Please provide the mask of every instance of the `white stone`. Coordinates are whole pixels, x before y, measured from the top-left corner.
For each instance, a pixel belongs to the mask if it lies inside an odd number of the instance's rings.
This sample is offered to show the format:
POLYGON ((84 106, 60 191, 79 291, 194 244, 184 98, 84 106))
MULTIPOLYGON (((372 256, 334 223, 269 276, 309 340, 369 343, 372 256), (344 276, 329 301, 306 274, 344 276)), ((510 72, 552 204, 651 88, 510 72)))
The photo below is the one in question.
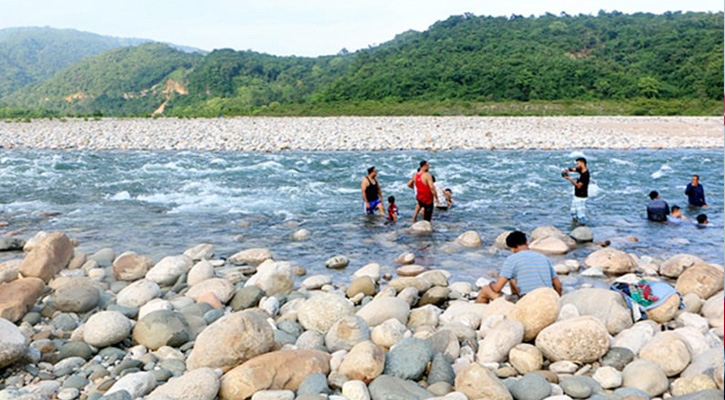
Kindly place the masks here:
POLYGON ((622 386, 622 376, 621 372, 614 368, 609 366, 605 366, 597 369, 592 376, 604 389, 614 389, 622 386))
POLYGON ((0 369, 13 363, 19 359, 25 354, 26 348, 26 338, 18 327, 11 322, 3 318, 0 318, 0 369))
POLYGON ((292 291, 294 285, 292 275, 292 268, 288 262, 276 262, 272 260, 263 261, 257 268, 257 272, 245 283, 245 287, 255 285, 264 290, 267 295, 280 294, 287 294, 292 291))
POLYGON ((120 305, 132 307, 139 307, 151 300, 160 296, 161 292, 160 288, 157 283, 143 279, 138 281, 137 281, 124 288, 118 293, 116 302, 120 305))
POLYGON ((186 372, 183 376, 172 379, 155 389, 146 399, 149 400, 165 400, 170 398, 176 400, 212 400, 216 398, 219 387, 219 376, 213 369, 207 368, 201 368, 186 372))
POLYGON ((84 326, 83 333, 83 340, 94 347, 103 348, 117 343, 129 336, 132 326, 131 321, 118 311, 101 311, 91 316, 84 326))
POLYGON ((376 282, 380 281, 381 271, 381 266, 377 263, 370 263, 360 268, 353 273, 353 280, 363 276, 367 276, 371 278, 376 282))
POLYGON ((162 259, 147 272, 145 278, 162 286, 169 286, 174 284, 182 274, 186 273, 192 267, 192 259, 183 255, 177 256, 167 256, 162 259))
POLYGON ((332 278, 327 275, 315 275, 307 277, 301 284, 301 288, 302 287, 308 290, 318 290, 324 286, 332 283, 332 278))
POLYGON ((198 283, 214 277, 214 268, 208 260, 204 259, 195 264, 191 269, 188 274, 187 278, 187 282, 189 286, 193 286, 198 283))
POLYGON ((193 261, 206 260, 210 259, 214 254, 214 245, 207 243, 203 243, 187 249, 182 254, 192 259, 193 261))
POLYGON ((138 315, 137 320, 141 320, 145 316, 150 313, 154 311, 163 310, 173 310, 173 305, 168 300, 158 299, 153 299, 148 302, 140 307, 138 315))
POLYGON ((131 373, 124 376, 111 386, 104 394, 107 395, 123 390, 127 391, 131 396, 133 398, 143 397, 155 387, 156 383, 155 376, 150 372, 137 372, 135 373, 131 373))
POLYGON ((243 250, 233 255, 226 260, 229 262, 235 264, 244 264, 257 265, 263 263, 264 261, 273 259, 272 253, 269 249, 265 248, 253 248, 251 249, 243 250))
POLYGON ((363 381, 356 380, 352 380, 344 383, 342 387, 342 395, 346 397, 351 400, 371 400, 370 395, 366 385, 363 381))

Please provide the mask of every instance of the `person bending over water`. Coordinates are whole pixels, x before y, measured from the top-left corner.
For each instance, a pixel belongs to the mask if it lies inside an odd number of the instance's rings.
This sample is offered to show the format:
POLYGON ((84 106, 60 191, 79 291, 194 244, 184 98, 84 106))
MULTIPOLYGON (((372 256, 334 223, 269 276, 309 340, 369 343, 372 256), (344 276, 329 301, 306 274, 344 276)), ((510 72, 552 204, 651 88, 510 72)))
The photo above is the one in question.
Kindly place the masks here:
POLYGON ((381 215, 385 215, 385 211, 382 202, 382 192, 379 184, 376 178, 377 176, 377 171, 374 166, 367 169, 368 175, 362 179, 361 189, 364 205, 364 212, 370 215, 374 214, 376 209, 379 210, 381 215))
POLYGON ((498 280, 482 288, 476 300, 477 303, 486 303, 499 297, 505 284, 509 282, 512 294, 522 296, 540 287, 552 287, 560 296, 562 292, 562 285, 553 267, 552 263, 547 257, 528 248, 528 241, 525 234, 519 231, 515 231, 507 236, 506 243, 512 253, 505 261, 498 280))

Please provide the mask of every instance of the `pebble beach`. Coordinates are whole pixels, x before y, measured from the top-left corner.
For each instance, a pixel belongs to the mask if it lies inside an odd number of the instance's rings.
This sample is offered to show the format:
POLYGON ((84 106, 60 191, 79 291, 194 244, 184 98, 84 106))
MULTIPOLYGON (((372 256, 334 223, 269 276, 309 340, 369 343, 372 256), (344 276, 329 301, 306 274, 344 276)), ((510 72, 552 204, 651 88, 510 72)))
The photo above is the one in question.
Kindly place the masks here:
MULTIPOLYGON (((160 255, 116 242, 111 248, 81 241, 74 230, 60 232, 31 230, 32 224, 11 233, 13 218, 0 241, 0 399, 117 400, 323 400, 573 400, 723 399, 724 267, 704 254, 665 254, 630 244, 640 241, 625 230, 606 231, 582 227, 566 231, 544 224, 526 229, 532 248, 555 259, 555 271, 566 284, 562 296, 547 288, 537 289, 516 302, 501 298, 487 305, 474 302, 480 288, 497 278, 496 268, 483 269, 481 275, 453 274, 446 264, 430 265, 423 247, 388 259, 373 251, 363 265, 353 254, 313 252, 314 260, 303 264, 270 245, 260 247, 254 237, 242 237, 231 254, 213 242, 188 243, 186 250, 160 255), (615 282, 636 283, 641 279, 669 284, 682 295, 669 296, 639 319, 619 293, 605 288, 615 282), (600 232, 617 236, 593 237, 600 232)), ((266 118, 45 120, 0 123, 0 144, 6 149, 253 151, 264 152, 299 151, 602 149, 722 149, 724 128, 720 117, 500 117, 399 117, 266 118)), ((459 230, 445 246, 448 255, 507 254, 504 229, 483 225, 459 230)), ((436 230, 452 230, 453 224, 421 221, 385 234, 384 243, 434 237, 436 230)), ((298 247, 321 240, 313 227, 289 223, 290 234, 273 243, 298 247)), ((650 179, 661 179, 671 168, 658 167, 650 179)), ((694 227, 678 234, 694 236, 694 227)))
POLYGON ((271 152, 289 150, 316 151, 375 150, 533 149, 662 149, 685 148, 723 148, 723 120, 718 117, 307 117, 281 118, 259 117, 234 117, 213 119, 112 119, 86 120, 78 119, 18 121, 0 123, 0 145, 7 148, 106 150, 117 149, 151 150, 252 151, 271 152))

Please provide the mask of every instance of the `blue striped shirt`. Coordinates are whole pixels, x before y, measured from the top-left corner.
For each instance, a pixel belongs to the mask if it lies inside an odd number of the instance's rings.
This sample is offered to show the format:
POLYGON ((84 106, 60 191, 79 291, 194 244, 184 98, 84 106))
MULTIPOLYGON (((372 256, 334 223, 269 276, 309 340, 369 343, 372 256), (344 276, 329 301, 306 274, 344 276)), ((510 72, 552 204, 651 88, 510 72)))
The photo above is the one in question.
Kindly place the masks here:
POLYGON ((545 256, 539 253, 529 250, 523 250, 509 256, 505 261, 500 276, 509 279, 515 279, 516 283, 521 295, 525 294, 540 287, 553 287, 552 279, 557 276, 551 261, 545 256))

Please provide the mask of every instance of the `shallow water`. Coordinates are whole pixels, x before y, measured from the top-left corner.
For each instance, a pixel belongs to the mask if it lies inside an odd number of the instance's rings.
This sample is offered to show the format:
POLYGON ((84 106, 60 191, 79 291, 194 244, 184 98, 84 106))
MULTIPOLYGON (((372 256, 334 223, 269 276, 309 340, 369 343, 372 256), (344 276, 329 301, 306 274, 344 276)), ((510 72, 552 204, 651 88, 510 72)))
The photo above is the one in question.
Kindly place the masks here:
MULTIPOLYGON (((271 247, 276 258, 304 266, 312 273, 322 272, 326 258, 342 253, 352 260, 346 271, 334 271, 342 281, 354 269, 372 261, 390 267, 398 253, 414 251, 420 264, 447 269, 458 279, 474 281, 485 272, 498 269, 509 252, 496 252, 488 247, 503 229, 531 230, 540 225, 553 225, 567 232, 570 228, 568 210, 574 187, 560 177, 560 171, 582 154, 587 157, 592 175, 588 211, 595 240, 613 240, 613 246, 641 255, 665 258, 680 252, 695 254, 709 262, 723 264, 723 150, 548 151, 356 152, 290 152, 276 153, 69 151, 4 150, 0 155, 0 219, 11 223, 4 231, 21 230, 20 236, 27 239, 39 230, 63 231, 80 240, 80 249, 90 253, 107 246, 118 252, 130 250, 156 257, 175 254, 201 242, 214 243, 218 256, 228 256, 247 247, 271 247), (444 186, 452 189, 457 205, 452 210, 434 215, 435 233, 427 238, 406 234, 414 204, 413 191, 404 186, 422 158, 431 160, 431 171, 444 186), (705 211, 714 227, 698 230, 691 224, 676 226, 651 223, 644 219, 649 190, 658 190, 669 204, 679 204, 690 217, 698 210, 687 210, 684 189, 692 173, 700 174, 710 208, 705 211), (384 196, 395 195, 401 215, 397 226, 386 226, 381 219, 370 219, 361 215, 360 181, 371 164, 377 167, 384 196), (470 228, 480 232, 485 247, 464 251, 450 243, 460 234, 470 228), (290 235, 301 227, 313 232, 309 241, 293 242, 290 235), (55 217, 42 217, 47 210, 61 213, 55 217), (635 243, 623 238, 631 235, 640 239, 635 243)), ((564 257, 583 259, 595 247, 585 246, 564 257)), ((17 253, 0 253, 0 260, 22 256, 17 253)), ((565 283, 576 286, 578 277, 568 277, 565 283)))

